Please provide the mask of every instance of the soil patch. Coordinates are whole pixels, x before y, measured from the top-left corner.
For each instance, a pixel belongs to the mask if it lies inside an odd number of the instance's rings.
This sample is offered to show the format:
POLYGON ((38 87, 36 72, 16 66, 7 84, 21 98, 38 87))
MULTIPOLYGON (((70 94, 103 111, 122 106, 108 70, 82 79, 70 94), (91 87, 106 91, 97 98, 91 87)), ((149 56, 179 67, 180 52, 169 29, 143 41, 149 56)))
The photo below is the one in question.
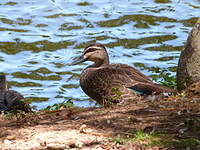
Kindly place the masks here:
POLYGON ((0 121, 0 149, 70 149, 146 149, 186 149, 190 147, 193 149, 200 149, 198 142, 200 139, 200 119, 199 121, 200 113, 200 99, 196 98, 172 97, 162 101, 134 101, 121 105, 117 105, 107 108, 69 108, 56 111, 42 111, 32 114, 23 114, 9 118, 9 115, 2 115, 0 121), (137 140, 135 135, 139 130, 145 135, 154 133, 159 134, 160 143, 158 142, 154 144, 149 144, 145 140, 137 140), (188 139, 191 139, 190 143, 188 143, 188 139))

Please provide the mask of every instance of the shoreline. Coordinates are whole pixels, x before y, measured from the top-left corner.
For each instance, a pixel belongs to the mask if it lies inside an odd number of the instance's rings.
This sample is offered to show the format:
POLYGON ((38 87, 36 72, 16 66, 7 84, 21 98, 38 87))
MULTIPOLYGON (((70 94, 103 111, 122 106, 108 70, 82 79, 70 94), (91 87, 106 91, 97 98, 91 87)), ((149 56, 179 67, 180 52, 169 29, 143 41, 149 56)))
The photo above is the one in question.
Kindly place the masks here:
POLYGON ((1 115, 0 120, 0 141, 1 149, 66 149, 64 148, 73 149, 135 149, 133 148, 154 149, 159 148, 164 150, 168 148, 175 149, 183 149, 189 147, 194 149, 198 146, 200 146, 199 141, 200 133, 198 129, 200 129, 199 117, 200 111, 200 102, 198 98, 187 97, 179 95, 170 97, 161 101, 136 101, 128 102, 123 105, 116 105, 106 108, 101 107, 97 108, 92 107, 88 108, 69 108, 53 111, 41 111, 31 114, 21 114, 21 116, 13 116, 9 118, 4 115, 1 115), (138 139, 139 134, 146 135, 142 139, 138 139))

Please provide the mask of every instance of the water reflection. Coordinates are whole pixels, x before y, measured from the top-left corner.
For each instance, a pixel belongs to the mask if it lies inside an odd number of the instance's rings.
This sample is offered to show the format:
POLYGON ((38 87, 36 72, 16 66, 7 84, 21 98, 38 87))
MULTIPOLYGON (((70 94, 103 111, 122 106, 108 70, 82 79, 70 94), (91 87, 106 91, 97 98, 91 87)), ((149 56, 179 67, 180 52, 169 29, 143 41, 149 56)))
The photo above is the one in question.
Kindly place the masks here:
POLYGON ((200 14, 200 2, 197 0, 186 1, 186 0, 177 1, 165 0, 148 0, 150 1, 138 0, 133 1, 127 0, 123 1, 117 0, 104 0, 87 1, 75 0, 71 1, 61 0, 36 0, 38 1, 31 0, 27 1, 23 0, 5 0, 0 2, 0 31, 1 35, 0 40, 0 64, 1 66, 0 73, 7 74, 10 86, 15 90, 20 92, 39 109, 55 103, 61 102, 65 99, 73 98, 75 105, 85 107, 95 105, 81 90, 79 86, 79 76, 82 69, 86 67, 87 63, 76 66, 70 66, 66 65, 72 57, 77 56, 88 43, 95 42, 99 42, 104 44, 108 47, 110 58, 112 62, 125 63, 136 67, 147 75, 151 75, 152 71, 152 67, 157 67, 167 69, 172 72, 175 71, 180 51, 183 47, 188 33, 200 14))

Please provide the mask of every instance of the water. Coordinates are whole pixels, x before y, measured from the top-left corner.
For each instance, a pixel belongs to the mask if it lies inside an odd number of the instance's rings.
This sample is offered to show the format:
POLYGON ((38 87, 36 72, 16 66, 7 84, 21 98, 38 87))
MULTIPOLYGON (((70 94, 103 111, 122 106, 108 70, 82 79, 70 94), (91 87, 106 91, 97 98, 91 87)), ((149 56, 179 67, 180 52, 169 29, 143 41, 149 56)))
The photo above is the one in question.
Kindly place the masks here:
POLYGON ((152 75, 151 67, 156 67, 167 69, 173 73, 177 64, 180 51, 183 47, 189 32, 200 14, 200 0, 143 0, 95 0, 91 1, 71 0, 4 0, 0 2, 0 73, 6 74, 11 88, 20 92, 39 109, 72 98, 76 106, 86 107, 96 105, 82 91, 79 86, 79 77, 81 70, 90 63, 84 63, 84 65, 70 66, 65 65, 70 62, 71 58, 80 54, 83 49, 88 43, 95 42, 99 42, 105 44, 108 49, 111 62, 125 63, 134 66, 147 75, 152 75))

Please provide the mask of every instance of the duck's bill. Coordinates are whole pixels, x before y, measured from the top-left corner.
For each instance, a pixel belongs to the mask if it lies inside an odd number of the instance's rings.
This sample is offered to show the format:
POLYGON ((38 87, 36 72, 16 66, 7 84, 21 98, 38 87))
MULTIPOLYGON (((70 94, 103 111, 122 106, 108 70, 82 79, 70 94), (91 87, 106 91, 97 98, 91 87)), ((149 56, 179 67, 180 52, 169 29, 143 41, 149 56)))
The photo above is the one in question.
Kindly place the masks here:
POLYGON ((87 61, 86 57, 85 59, 83 55, 82 55, 80 56, 79 56, 75 58, 74 58, 73 62, 70 63, 70 65, 74 65, 87 61))

